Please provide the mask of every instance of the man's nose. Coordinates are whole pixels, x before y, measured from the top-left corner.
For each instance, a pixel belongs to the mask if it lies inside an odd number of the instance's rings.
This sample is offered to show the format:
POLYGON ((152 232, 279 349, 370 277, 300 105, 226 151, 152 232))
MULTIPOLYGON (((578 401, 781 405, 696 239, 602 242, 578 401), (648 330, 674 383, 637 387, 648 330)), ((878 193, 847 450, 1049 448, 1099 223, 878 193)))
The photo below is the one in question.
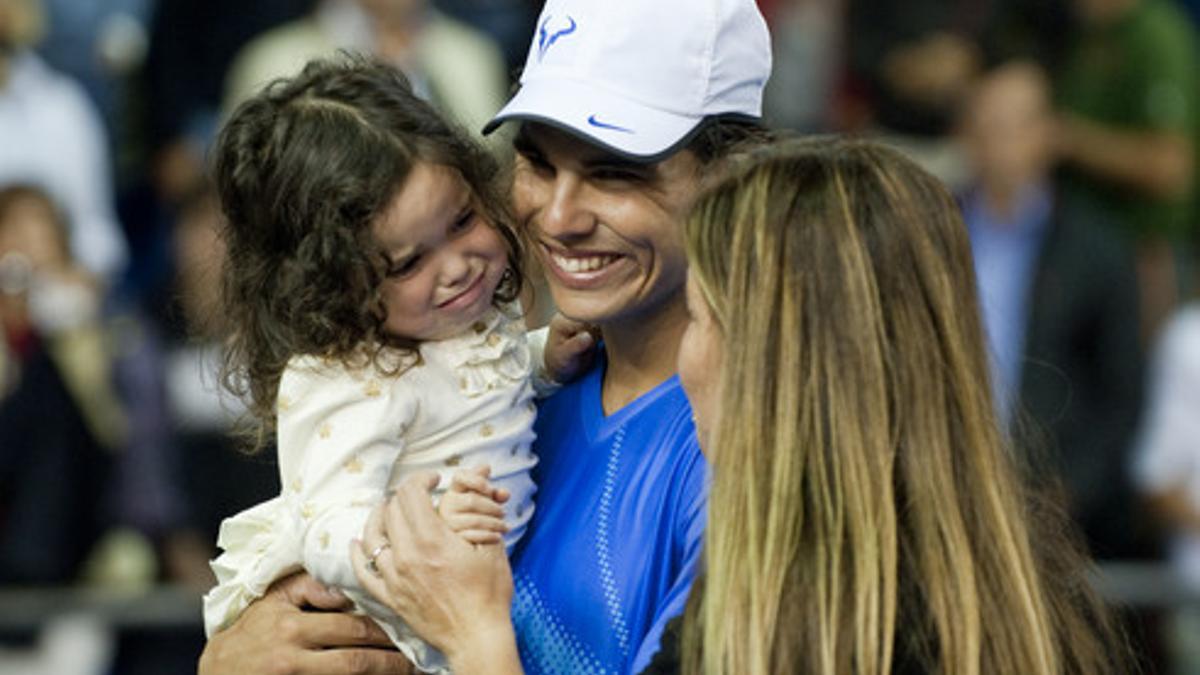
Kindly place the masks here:
POLYGON ((570 172, 559 172, 545 195, 547 202, 541 210, 541 221, 538 225, 542 233, 549 237, 565 241, 582 238, 590 234, 594 228, 595 218, 584 202, 585 185, 580 177, 570 172))

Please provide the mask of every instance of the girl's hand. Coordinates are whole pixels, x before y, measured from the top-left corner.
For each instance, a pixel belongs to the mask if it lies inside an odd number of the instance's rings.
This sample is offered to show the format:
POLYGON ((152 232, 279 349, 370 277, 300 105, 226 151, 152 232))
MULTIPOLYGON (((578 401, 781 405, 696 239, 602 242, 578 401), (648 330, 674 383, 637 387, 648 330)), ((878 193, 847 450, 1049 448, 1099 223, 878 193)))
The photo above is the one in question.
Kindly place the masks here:
POLYGON ((451 529, 472 544, 484 545, 501 543, 503 536, 509 529, 503 518, 502 504, 508 500, 510 495, 507 490, 493 487, 489 482, 490 467, 485 465, 458 471, 452 476, 450 485, 439 501, 437 512, 451 529))
POLYGON ((551 380, 560 384, 568 383, 586 371, 594 360, 595 348, 598 338, 598 329, 587 324, 571 320, 557 314, 551 320, 544 353, 545 371, 551 380))
POLYGON ((394 496, 373 511, 362 541, 350 547, 354 569, 364 588, 405 620, 416 633, 443 652, 456 672, 520 672, 510 614, 514 584, 503 545, 474 546, 455 533, 434 511, 429 493, 439 484, 437 474, 416 474, 403 481, 394 496), (372 566, 367 557, 378 550, 372 566))

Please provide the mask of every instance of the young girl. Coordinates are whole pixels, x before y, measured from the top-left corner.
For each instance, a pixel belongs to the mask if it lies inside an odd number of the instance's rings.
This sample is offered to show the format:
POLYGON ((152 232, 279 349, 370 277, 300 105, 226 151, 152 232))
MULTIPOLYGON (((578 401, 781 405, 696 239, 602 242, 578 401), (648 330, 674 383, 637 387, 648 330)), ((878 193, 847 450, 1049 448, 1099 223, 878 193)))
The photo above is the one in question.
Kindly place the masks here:
MULTIPOLYGON (((368 512, 397 480, 415 470, 437 470, 442 476, 441 512, 450 525, 476 544, 500 541, 513 544, 532 515, 532 362, 515 302, 522 282, 519 243, 507 222, 493 161, 414 95, 403 77, 386 66, 348 59, 344 63, 313 62, 295 79, 277 82, 239 108, 222 131, 216 150, 214 174, 227 224, 226 318, 232 326, 225 380, 244 395, 259 424, 258 447, 276 432, 283 494, 226 520, 218 538, 225 552, 212 563, 220 583, 205 597, 206 630, 210 636, 230 623, 275 580, 302 568, 326 584, 340 589, 385 629, 400 649, 423 671, 443 671, 444 660, 362 590, 350 565, 349 546, 362 533, 368 512), (495 490, 481 486, 488 469, 455 470, 488 466, 495 490)), ((585 333, 559 322, 551 339, 556 375, 566 377, 590 342, 585 333)))

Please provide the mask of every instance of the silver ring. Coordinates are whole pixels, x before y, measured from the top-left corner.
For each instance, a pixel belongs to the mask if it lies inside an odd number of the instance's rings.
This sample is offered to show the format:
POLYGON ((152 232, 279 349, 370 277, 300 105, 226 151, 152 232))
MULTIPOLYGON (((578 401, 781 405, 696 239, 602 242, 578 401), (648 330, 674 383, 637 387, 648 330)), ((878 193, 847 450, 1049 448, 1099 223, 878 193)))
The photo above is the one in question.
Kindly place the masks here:
POLYGON ((373 574, 379 576, 379 570, 377 566, 377 558, 386 550, 390 547, 390 543, 385 542, 376 547, 371 553, 368 558, 367 565, 368 570, 373 574))

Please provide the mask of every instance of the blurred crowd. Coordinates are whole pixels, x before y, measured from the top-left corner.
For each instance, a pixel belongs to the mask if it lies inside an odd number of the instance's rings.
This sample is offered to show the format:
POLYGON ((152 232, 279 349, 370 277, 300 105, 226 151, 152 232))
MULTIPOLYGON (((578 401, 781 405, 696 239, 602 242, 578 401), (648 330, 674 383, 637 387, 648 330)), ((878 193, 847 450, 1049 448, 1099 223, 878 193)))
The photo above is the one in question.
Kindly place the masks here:
MULTIPOLYGON (((205 176, 205 156, 224 115, 271 79, 296 72, 307 59, 339 50, 368 52, 408 73, 417 90, 468 129, 478 129, 501 106, 522 64, 540 4, 532 0, 0 0, 0 429, 0 586, 82 583, 140 586, 168 580, 206 589, 219 519, 278 492, 271 455, 242 455, 232 431, 240 405, 219 386, 220 211, 205 176)), ((877 136, 907 152, 956 190, 971 237, 998 401, 1017 447, 1061 494, 1097 559, 1167 561, 1200 594, 1200 303, 1196 302, 1200 237, 1197 147, 1200 142, 1200 2, 1178 0, 759 0, 772 28, 776 59, 764 111, 770 125, 812 132, 877 136)), ((1200 641, 1200 618, 1185 610, 1154 616, 1146 648, 1180 664, 1200 641)))

